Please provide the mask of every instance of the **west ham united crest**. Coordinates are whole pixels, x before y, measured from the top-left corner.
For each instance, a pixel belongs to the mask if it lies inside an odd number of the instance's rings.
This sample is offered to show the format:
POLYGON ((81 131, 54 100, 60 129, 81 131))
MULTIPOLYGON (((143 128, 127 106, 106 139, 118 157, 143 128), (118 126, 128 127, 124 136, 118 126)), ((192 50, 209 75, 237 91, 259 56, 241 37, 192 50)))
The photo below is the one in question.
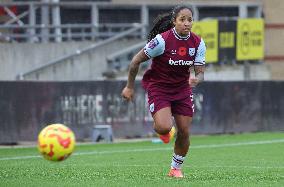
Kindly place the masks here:
POLYGON ((195 52, 195 48, 189 48, 189 54, 190 56, 194 56, 195 52))

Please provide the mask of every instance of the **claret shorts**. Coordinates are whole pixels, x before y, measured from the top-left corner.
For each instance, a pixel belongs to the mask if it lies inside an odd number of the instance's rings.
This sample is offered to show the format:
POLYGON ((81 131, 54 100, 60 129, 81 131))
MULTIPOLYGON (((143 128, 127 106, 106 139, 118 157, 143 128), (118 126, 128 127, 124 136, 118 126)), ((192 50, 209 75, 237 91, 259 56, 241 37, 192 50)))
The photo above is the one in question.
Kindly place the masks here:
POLYGON ((193 95, 191 91, 192 90, 186 89, 170 93, 165 93, 164 91, 154 90, 148 89, 150 90, 147 90, 148 97, 149 111, 150 111, 152 116, 158 111, 163 108, 168 107, 172 108, 171 109, 172 114, 174 114, 188 116, 192 117, 194 112, 194 108, 193 95))

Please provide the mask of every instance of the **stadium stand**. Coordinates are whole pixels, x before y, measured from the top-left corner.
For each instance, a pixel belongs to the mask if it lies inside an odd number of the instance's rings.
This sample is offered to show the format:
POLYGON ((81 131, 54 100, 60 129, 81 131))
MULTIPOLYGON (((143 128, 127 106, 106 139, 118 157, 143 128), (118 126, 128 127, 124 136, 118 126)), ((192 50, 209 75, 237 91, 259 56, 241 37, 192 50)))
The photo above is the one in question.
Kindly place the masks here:
MULTIPOLYGON (((161 1, 146 1, 142 3, 138 1, 117 0, 109 1, 83 1, 53 0, 31 1, 1 1, 0 17, 2 21, 0 25, 1 35, 1 48, 5 49, 0 54, 3 58, 0 80, 9 80, 21 79, 28 80, 93 80, 113 78, 124 79, 127 66, 131 57, 144 43, 147 34, 155 17, 159 14, 170 10, 178 2, 165 0, 161 1), (107 47, 107 40, 121 33, 123 37, 112 42, 111 48, 107 47), (78 69, 78 62, 85 64, 80 70, 82 76, 72 76, 78 69), (143 26, 138 30, 128 34, 131 29, 135 28, 135 23, 143 26), (84 75, 86 70, 94 70, 84 75), (100 51, 109 51, 104 54, 100 51)), ((279 47, 283 41, 277 41, 276 36, 282 33, 283 25, 280 19, 274 15, 274 11, 280 12, 283 2, 279 0, 279 8, 272 5, 268 0, 232 1, 219 0, 215 1, 201 0, 203 1, 190 1, 195 12, 194 17, 196 21, 213 19, 220 20, 236 20, 240 18, 264 18, 265 24, 265 43, 264 58, 255 60, 235 61, 218 60, 218 66, 212 65, 208 66, 207 80, 257 80, 284 79, 282 74, 277 67, 283 67, 283 58, 279 47)))

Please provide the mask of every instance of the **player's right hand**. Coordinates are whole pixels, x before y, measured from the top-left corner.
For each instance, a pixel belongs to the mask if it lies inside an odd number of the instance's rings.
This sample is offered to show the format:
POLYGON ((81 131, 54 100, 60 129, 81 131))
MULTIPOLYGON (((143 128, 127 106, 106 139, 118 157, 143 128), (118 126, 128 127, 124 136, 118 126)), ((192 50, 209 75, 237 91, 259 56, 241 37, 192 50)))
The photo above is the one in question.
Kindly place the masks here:
POLYGON ((128 101, 132 101, 134 97, 134 89, 132 88, 125 87, 122 91, 121 96, 128 101))

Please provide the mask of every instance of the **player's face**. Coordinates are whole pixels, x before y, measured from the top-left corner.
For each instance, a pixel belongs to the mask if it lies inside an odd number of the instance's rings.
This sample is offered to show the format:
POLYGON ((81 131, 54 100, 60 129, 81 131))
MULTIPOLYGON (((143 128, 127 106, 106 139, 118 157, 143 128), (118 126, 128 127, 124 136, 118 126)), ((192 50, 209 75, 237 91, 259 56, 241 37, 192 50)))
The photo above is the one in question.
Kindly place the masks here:
POLYGON ((188 9, 182 9, 178 14, 176 18, 173 23, 174 23, 177 33, 181 36, 187 36, 191 30, 192 26, 193 20, 192 12, 188 9))

